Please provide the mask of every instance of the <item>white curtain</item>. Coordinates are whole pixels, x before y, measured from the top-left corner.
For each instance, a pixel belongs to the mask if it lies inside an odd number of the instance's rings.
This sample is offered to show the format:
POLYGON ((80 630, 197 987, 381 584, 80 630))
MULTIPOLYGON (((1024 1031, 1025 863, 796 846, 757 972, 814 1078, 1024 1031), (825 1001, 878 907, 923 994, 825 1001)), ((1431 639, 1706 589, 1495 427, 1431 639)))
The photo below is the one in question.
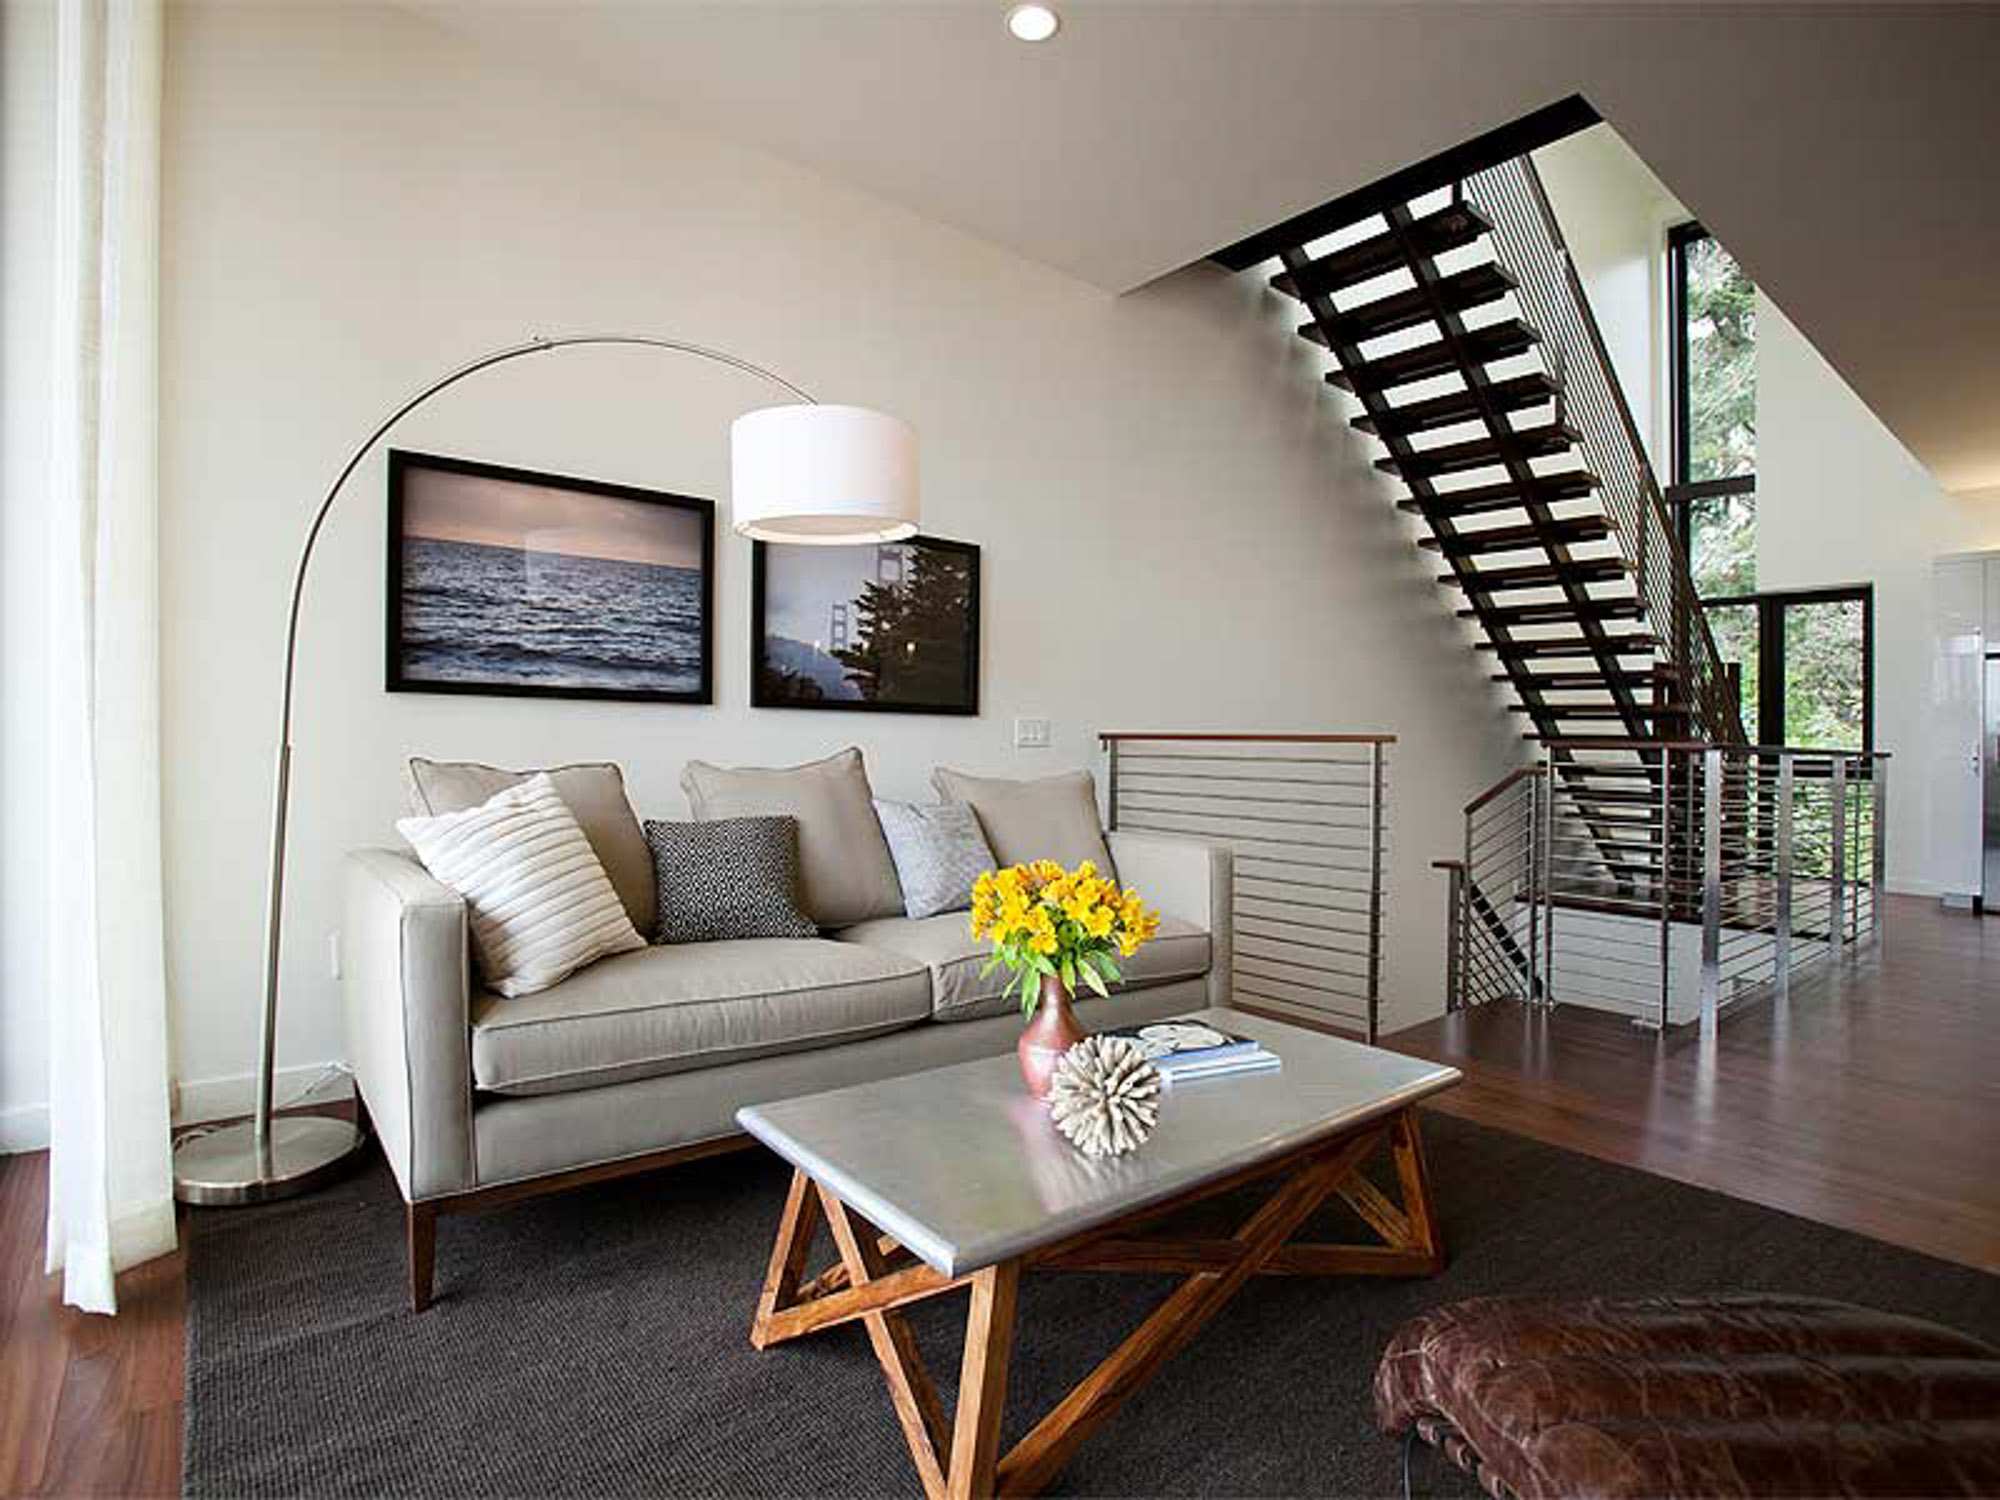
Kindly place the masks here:
POLYGON ((64 1300, 91 1311, 115 1312, 115 1273, 174 1246, 160 845, 157 559, 157 336, 162 15, 159 0, 58 0, 51 495, 49 884, 51 1077, 48 1269, 64 1271, 64 1300))

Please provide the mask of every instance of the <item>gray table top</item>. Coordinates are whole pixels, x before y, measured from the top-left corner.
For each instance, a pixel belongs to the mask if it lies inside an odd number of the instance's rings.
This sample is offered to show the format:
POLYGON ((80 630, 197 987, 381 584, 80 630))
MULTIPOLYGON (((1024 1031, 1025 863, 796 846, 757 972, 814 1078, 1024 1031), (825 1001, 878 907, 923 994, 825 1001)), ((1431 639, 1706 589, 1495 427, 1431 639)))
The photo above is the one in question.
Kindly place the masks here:
POLYGON ((1193 1017, 1260 1041, 1281 1058, 1280 1069, 1171 1085, 1164 1091, 1158 1127, 1138 1151, 1116 1159, 1086 1159, 1055 1130, 1044 1107, 1026 1093, 1012 1054, 738 1110, 738 1124, 942 1274, 954 1277, 1044 1247, 1377 1118, 1459 1081, 1457 1070, 1230 1009, 1209 1009, 1193 1017))

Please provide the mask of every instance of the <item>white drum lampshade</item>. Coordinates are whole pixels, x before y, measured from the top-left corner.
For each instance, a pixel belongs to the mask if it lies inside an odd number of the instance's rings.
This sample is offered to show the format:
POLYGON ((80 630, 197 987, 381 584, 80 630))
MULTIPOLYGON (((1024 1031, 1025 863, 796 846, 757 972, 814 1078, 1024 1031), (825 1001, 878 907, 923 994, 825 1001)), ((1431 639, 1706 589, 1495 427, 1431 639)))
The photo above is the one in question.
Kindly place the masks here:
POLYGON ((919 516, 917 437, 911 426, 882 412, 856 406, 799 404, 759 409, 736 419, 732 426, 732 505, 734 530, 753 539, 791 544, 842 545, 900 540, 917 532, 919 516))

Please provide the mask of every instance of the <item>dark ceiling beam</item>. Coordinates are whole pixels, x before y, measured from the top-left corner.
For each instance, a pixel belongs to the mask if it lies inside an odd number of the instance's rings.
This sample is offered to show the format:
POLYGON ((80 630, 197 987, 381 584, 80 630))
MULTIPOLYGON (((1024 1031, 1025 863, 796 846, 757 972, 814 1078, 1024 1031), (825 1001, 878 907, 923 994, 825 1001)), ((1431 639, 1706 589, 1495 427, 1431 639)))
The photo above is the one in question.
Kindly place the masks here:
POLYGON ((1294 217, 1218 251, 1208 257, 1233 271, 1241 271, 1371 215, 1399 205, 1598 124, 1602 117, 1581 95, 1571 95, 1294 217))

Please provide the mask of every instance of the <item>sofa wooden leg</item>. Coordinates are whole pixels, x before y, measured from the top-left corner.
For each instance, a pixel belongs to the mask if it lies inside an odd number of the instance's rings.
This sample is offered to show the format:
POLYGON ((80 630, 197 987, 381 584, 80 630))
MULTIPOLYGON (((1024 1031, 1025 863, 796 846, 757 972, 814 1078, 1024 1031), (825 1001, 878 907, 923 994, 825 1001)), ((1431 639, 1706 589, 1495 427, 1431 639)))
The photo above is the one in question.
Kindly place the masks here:
POLYGON ((431 1304, 432 1296, 437 1209, 434 1204, 414 1203, 406 1206, 407 1222, 408 1275, 411 1310, 419 1314, 431 1304))

